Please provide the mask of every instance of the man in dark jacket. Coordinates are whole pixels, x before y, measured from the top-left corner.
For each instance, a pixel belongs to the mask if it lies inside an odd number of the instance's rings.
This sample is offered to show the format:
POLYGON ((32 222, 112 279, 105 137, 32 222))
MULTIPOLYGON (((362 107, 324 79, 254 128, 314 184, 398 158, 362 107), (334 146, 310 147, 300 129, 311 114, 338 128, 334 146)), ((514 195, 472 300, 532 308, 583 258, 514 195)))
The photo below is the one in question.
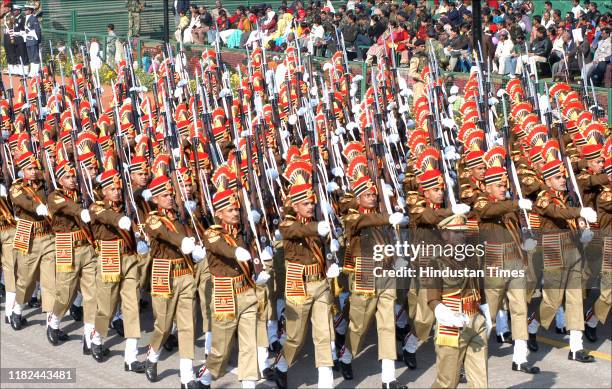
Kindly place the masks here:
POLYGON ((516 74, 522 74, 523 67, 526 63, 529 66, 528 71, 533 74, 536 69, 536 62, 547 62, 552 49, 552 43, 548 37, 546 29, 542 26, 537 29, 536 38, 530 47, 528 55, 521 56, 517 59, 516 74))

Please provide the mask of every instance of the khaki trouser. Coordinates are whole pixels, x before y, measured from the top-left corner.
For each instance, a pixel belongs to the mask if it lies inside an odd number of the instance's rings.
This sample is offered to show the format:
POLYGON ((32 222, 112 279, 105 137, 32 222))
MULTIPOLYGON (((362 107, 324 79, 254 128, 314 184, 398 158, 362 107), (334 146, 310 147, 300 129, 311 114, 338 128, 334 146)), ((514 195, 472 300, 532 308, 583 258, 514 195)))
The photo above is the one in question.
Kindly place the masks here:
POLYGON ((138 274, 139 290, 143 291, 148 289, 150 278, 151 260, 149 252, 143 255, 139 254, 136 254, 138 259, 138 274))
POLYGON ((486 299, 493 323, 495 323, 497 312, 503 304, 504 297, 508 297, 508 304, 511 320, 511 330, 513 339, 528 340, 528 334, 527 323, 528 317, 526 287, 526 281, 524 277, 518 278, 486 278, 485 283, 486 288, 485 291, 486 299))
POLYGON ((173 321, 176 321, 178 332, 179 354, 181 359, 195 359, 194 344, 194 315, 193 308, 195 293, 195 284, 193 276, 190 273, 176 278, 171 278, 172 296, 168 298, 159 296, 152 296, 152 306, 155 319, 154 330, 150 342, 150 346, 155 352, 159 352, 161 347, 165 342, 172 329, 173 321))
POLYGON ((553 320, 558 309, 562 304, 565 296, 565 309, 566 329, 584 331, 583 300, 581 285, 582 279, 582 273, 579 264, 570 269, 544 270, 544 279, 543 296, 540 305, 540 321, 542 326, 546 329, 548 329, 553 320))
POLYGON ((36 281, 40 279, 41 294, 42 300, 42 312, 51 312, 53 308, 55 297, 55 256, 54 235, 48 234, 41 236, 34 236, 29 254, 25 254, 19 251, 15 251, 16 255, 17 269, 16 292, 16 304, 25 304, 31 297, 34 290, 36 281))
POLYGON ((270 315, 269 286, 271 283, 270 281, 264 285, 256 285, 257 311, 257 323, 256 325, 257 329, 256 334, 258 347, 268 347, 269 345, 267 331, 267 325, 270 315))
POLYGON ((206 332, 211 331, 211 313, 210 304, 212 300, 212 289, 213 287, 207 259, 206 258, 199 263, 195 265, 195 283, 200 304, 200 310, 202 317, 203 331, 206 332))
POLYGON ((73 262, 74 270, 70 272, 56 272, 56 288, 55 303, 53 309, 53 313, 58 317, 63 317, 73 300, 77 289, 77 284, 79 285, 83 299, 83 303, 84 323, 88 323, 92 324, 95 322, 97 302, 96 301, 96 254, 94 249, 89 243, 82 246, 74 248, 74 257, 73 262))
POLYGON ((12 244, 15 232, 15 228, 12 228, 0 231, 0 257, 4 279, 5 290, 8 292, 16 292, 16 281, 17 265, 15 256, 13 251, 12 244))
POLYGON ((484 388, 488 387, 488 357, 487 340, 485 320, 483 315, 479 313, 470 319, 469 324, 460 331, 459 347, 443 346, 436 345, 436 361, 437 377, 431 388, 454 388, 458 387, 460 368, 463 363, 468 383, 468 387, 477 388, 484 388))
POLYGON ((128 17, 128 36, 131 37, 138 37, 140 33, 141 23, 141 16, 139 12, 129 12, 128 17))
POLYGON ((331 347, 334 332, 332 312, 332 299, 329 284, 325 278, 321 280, 306 283, 306 297, 304 302, 298 304, 287 299, 285 312, 287 337, 283 349, 283 353, 289 366, 294 363, 299 352, 303 345, 307 330, 309 317, 312 325, 312 335, 315 351, 315 361, 316 367, 333 366, 331 347))
POLYGON ((101 336, 106 337, 108 333, 108 329, 110 322, 113 317, 120 297, 124 326, 125 338, 140 338, 140 333, 139 308, 138 303, 139 299, 137 258, 136 254, 121 254, 121 280, 118 282, 105 282, 101 276, 101 268, 97 269, 96 284, 96 292, 97 308, 95 322, 95 329, 101 336))
POLYGON ((418 292, 416 302, 416 307, 415 317, 413 323, 415 335, 422 341, 428 340, 435 318, 434 313, 429 306, 428 303, 427 289, 421 287, 418 292))
POLYGON ((593 305, 594 312, 600 322, 604 324, 608 315, 610 308, 612 304, 612 272, 603 272, 601 276, 601 282, 600 295, 593 305))
POLYGON ((395 326, 395 302, 396 296, 395 289, 384 289, 377 290, 375 296, 366 296, 354 293, 350 295, 349 323, 346 338, 346 345, 353 355, 357 355, 362 349, 364 339, 373 318, 375 315, 378 338, 378 360, 389 359, 394 360, 397 358, 396 349, 395 326))
POLYGON ((257 354, 256 324, 257 318, 257 297, 254 289, 250 288, 235 296, 236 306, 236 315, 232 318, 218 319, 213 316, 211 324, 212 328, 212 345, 211 352, 206 361, 206 367, 216 379, 225 374, 227 363, 230 357, 236 333, 238 338, 238 381, 249 380, 257 381, 259 377, 257 354))

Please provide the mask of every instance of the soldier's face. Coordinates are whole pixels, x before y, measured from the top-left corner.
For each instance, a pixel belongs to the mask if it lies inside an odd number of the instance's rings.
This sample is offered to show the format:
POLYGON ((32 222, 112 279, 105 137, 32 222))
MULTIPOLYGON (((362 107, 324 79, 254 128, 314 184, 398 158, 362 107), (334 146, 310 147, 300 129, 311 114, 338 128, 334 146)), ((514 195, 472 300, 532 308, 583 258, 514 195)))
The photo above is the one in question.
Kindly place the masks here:
POLYGON ((554 176, 547 179, 546 179, 545 183, 551 188, 557 191, 566 191, 566 179, 564 175, 562 174, 558 174, 554 176))
POLYGON ((186 192, 187 197, 191 197, 193 193, 193 186, 190 181, 186 181, 184 184, 185 194, 186 192))
POLYGON ((240 219, 240 212, 238 207, 234 206, 229 207, 224 209, 217 212, 217 216, 223 223, 231 225, 235 225, 239 223, 240 219))
POLYGON ((146 186, 148 182, 149 174, 146 172, 140 171, 142 172, 136 172, 131 174, 132 184, 138 187, 141 188, 146 186))
POLYGON ((424 197, 430 202, 434 204, 442 204, 444 200, 444 195, 445 193, 442 187, 437 187, 435 188, 428 189, 424 191, 424 197))
POLYGON ((31 181, 39 179, 42 173, 37 167, 32 164, 23 169, 24 178, 31 181))
POLYGON ((153 201, 158 207, 166 210, 168 209, 172 209, 174 206, 174 198, 172 193, 168 191, 165 192, 154 197, 153 196, 153 201))
POLYGON ((76 178, 74 174, 68 173, 67 173, 60 179, 60 183, 61 185, 64 189, 72 191, 76 189, 76 178))
POLYGON ((505 199, 507 188, 506 184, 504 183, 492 183, 494 184, 487 185, 486 188, 486 192, 492 197, 496 200, 500 201, 505 199))
POLYGON ((103 193, 105 200, 106 200, 110 202, 119 202, 121 193, 119 188, 112 186, 114 187, 107 187, 103 189, 103 193))
POLYGON ((314 202, 310 200, 302 202, 293 205, 293 209, 298 215, 299 216, 303 218, 312 218, 314 215, 314 202))
POLYGON ((595 160, 588 160, 587 162, 588 166, 593 173, 595 174, 599 174, 603 170, 604 162, 603 158, 599 158, 595 160))
POLYGON ((362 207, 366 209, 372 209, 376 206, 377 200, 377 194, 370 190, 360 195, 358 201, 360 207, 362 207))
POLYGON ((476 167, 470 169, 472 176, 478 180, 483 180, 484 178, 484 174, 486 169, 484 165, 480 165, 476 167))
POLYGON ((85 167, 85 170, 91 179, 93 179, 96 177, 97 173, 97 167, 94 165, 89 165, 85 167))

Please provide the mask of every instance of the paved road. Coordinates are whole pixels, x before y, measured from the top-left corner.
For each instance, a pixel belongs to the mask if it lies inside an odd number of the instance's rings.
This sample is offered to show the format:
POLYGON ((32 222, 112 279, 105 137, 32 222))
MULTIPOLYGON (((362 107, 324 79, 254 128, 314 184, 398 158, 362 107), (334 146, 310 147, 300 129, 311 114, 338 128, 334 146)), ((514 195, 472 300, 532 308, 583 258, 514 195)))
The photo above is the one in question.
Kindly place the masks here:
MULTIPOLYGON (((0 326, 0 364, 2 368, 36 367, 40 368, 63 367, 76 368, 76 384, 48 384, 47 387, 102 388, 122 387, 127 388, 147 387, 158 388, 174 388, 179 386, 178 369, 178 353, 163 352, 158 367, 160 381, 151 385, 143 375, 123 372, 123 341, 111 330, 107 344, 111 350, 110 359, 102 364, 82 355, 80 338, 83 326, 67 317, 62 322, 62 327, 70 336, 70 341, 54 348, 46 341, 43 315, 39 310, 25 310, 25 316, 31 324, 17 334, 3 320, 0 326)), ((511 371, 512 348, 508 345, 499 346, 494 339, 490 342, 489 381, 491 387, 535 388, 546 387, 612 388, 612 326, 609 319, 607 325, 599 328, 598 334, 600 339, 595 343, 584 342, 587 348, 596 351, 597 362, 592 364, 581 364, 567 360, 568 349, 563 349, 569 340, 551 332, 541 333, 540 352, 530 354, 530 360, 535 361, 542 370, 541 375, 531 376, 511 371)), ((380 366, 376 355, 375 334, 372 329, 369 334, 368 346, 354 362, 355 380, 344 382, 339 372, 335 373, 335 386, 342 388, 380 388, 380 366)), ((396 363, 396 373, 399 381, 414 388, 429 387, 435 378, 435 357, 432 342, 428 341, 420 347, 418 354, 418 368, 413 371, 407 369, 402 361, 396 363)), ((307 344, 302 357, 290 371, 289 384, 293 387, 316 387, 317 379, 311 346, 307 344)), ((151 309, 142 312, 143 335, 139 342, 142 359, 152 330, 151 309)), ((231 371, 215 383, 215 387, 240 387, 235 374, 231 371)), ((196 342, 196 357, 203 358, 203 337, 200 333, 196 342)), ((0 387, 40 387, 40 384, 32 385, 0 383, 0 387)), ((272 382, 260 381, 258 388, 275 387, 272 382)), ((229 363, 235 366, 235 359, 229 363)), ((201 359, 196 365, 202 365, 201 359)))

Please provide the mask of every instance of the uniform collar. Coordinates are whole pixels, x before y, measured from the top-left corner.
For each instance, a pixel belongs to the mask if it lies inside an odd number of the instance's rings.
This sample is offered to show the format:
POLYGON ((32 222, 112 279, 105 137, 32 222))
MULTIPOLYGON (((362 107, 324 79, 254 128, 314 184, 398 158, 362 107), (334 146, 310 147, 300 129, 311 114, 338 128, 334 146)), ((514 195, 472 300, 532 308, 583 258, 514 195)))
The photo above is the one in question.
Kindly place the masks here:
POLYGON ((158 213, 161 215, 166 217, 172 221, 176 220, 176 216, 173 210, 171 209, 166 209, 158 208, 158 213))
POLYGON ((311 218, 305 218, 298 215, 296 216, 296 220, 303 224, 306 224, 310 222, 311 220, 311 218))
POLYGON ((222 223, 221 225, 223 228, 225 232, 226 232, 233 237, 237 237, 238 233, 238 226, 235 224, 230 224, 222 223))
POLYGON ((376 213, 376 209, 374 208, 367 208, 359 207, 358 211, 362 214, 371 214, 376 213))

